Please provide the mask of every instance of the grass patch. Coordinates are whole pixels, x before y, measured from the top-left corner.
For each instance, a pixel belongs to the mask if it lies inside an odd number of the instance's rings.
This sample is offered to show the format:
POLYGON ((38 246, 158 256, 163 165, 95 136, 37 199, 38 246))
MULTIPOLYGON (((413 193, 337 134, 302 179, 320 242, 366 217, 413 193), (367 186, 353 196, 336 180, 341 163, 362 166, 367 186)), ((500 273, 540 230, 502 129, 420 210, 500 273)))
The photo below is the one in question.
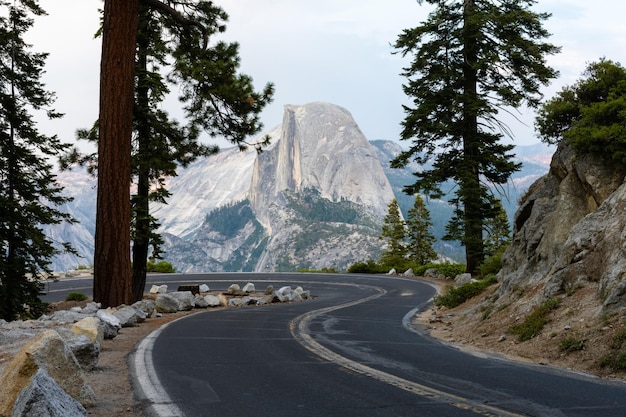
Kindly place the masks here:
POLYGON ((584 350, 586 340, 582 340, 571 337, 564 337, 559 343, 559 348, 561 352, 571 353, 572 352, 584 350))
POLYGON ((88 297, 84 294, 80 292, 71 292, 66 296, 65 301, 85 301, 88 297))
POLYGON ((551 298, 533 310, 522 323, 514 325, 509 328, 510 333, 518 336, 518 341, 525 341, 529 340, 538 334, 541 330, 549 321, 548 316, 552 310, 556 309, 560 304, 561 300, 558 298, 551 298))
POLYGON ((466 301, 480 294, 488 287, 497 282, 494 278, 472 282, 456 287, 448 287, 445 294, 438 295, 434 299, 434 304, 437 306, 443 306, 449 308, 453 308, 462 304, 466 301))

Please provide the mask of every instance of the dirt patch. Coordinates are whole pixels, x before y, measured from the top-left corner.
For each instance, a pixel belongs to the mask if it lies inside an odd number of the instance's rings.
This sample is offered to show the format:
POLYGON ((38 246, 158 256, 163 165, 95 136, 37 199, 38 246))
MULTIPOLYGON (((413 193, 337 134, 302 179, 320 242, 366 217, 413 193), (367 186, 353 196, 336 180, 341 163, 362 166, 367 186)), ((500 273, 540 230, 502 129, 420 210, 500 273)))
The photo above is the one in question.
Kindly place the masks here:
MULTIPOLYGON (((518 337, 509 331, 512 325, 522 323, 535 306, 529 303, 540 287, 523 289, 506 300, 499 300, 496 293, 497 283, 478 296, 453 309, 433 307, 419 314, 414 321, 434 337, 467 350, 477 350, 482 352, 503 355, 511 359, 574 370, 610 379, 626 380, 626 372, 616 371, 609 366, 600 366, 604 357, 617 355, 624 348, 616 346, 616 342, 625 331, 626 318, 623 313, 609 317, 601 315, 600 302, 597 296, 598 290, 591 285, 560 296, 560 305, 549 314, 547 324, 529 341, 519 341, 518 337)), ((442 292, 447 283, 434 280, 442 292)))

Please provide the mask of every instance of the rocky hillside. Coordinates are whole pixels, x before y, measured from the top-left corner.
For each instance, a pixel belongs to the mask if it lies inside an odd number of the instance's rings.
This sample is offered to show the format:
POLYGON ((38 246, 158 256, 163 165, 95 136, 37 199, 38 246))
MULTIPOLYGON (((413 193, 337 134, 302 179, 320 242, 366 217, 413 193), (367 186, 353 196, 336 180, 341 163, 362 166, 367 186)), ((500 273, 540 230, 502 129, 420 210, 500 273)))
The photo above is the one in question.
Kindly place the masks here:
POLYGON ((483 294, 452 310, 438 310, 429 319, 436 334, 446 340, 505 353, 518 358, 544 364, 552 364, 605 376, 624 378, 626 374, 626 256, 626 167, 610 166, 593 156, 577 156, 569 145, 561 145, 553 157, 549 173, 534 183, 523 197, 515 217, 513 242, 503 257, 503 267, 498 276, 499 283, 483 294), (541 325, 528 334, 528 340, 522 340, 510 330, 521 324, 541 325), (536 313, 541 310, 545 311, 542 318, 536 313))

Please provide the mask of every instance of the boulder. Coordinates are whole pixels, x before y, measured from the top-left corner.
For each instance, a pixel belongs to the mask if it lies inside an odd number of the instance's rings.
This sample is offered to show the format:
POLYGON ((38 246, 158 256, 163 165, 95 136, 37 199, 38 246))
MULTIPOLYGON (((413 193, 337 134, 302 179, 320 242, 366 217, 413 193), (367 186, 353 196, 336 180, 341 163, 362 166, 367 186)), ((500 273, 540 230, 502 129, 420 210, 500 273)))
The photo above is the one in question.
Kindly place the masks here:
MULTIPOLYGON (((57 329, 57 331, 71 351, 82 369, 86 371, 91 371, 96 367, 99 357, 99 344, 94 342, 88 337, 83 334, 76 334, 73 330, 62 328, 57 329)), ((99 321, 100 320, 94 317, 94 319, 99 321)))
POLYGON ((194 308, 205 309, 209 307, 209 305, 205 298, 199 296, 194 298, 194 308))
POLYGON ((179 301, 174 297, 170 294, 159 294, 156 299, 155 302, 156 311, 159 313, 174 313, 179 311, 179 301))
POLYGON ((195 298, 194 294, 190 291, 175 291, 168 294, 178 301, 178 311, 188 311, 193 309, 195 302, 194 303, 195 298))
POLYGON ((232 298, 228 301, 228 306, 231 307, 240 307, 238 306, 242 305, 242 298, 236 297, 232 298))
POLYGON ((129 306, 126 306, 121 308, 112 314, 120 321, 122 328, 127 327, 133 327, 137 325, 137 323, 145 321, 147 315, 142 311, 129 306))
POLYGON ((412 268, 409 268, 409 269, 405 271, 402 275, 405 276, 411 277, 415 276, 415 275, 412 268))
POLYGON ((202 284, 199 286, 199 290, 202 294, 203 293, 209 292, 210 289, 208 285, 206 284, 202 284))
POLYGON ((159 285, 161 286, 156 285, 152 285, 152 286, 149 292, 151 293, 149 294, 163 294, 167 293, 168 287, 167 285, 159 285))
POLYGON ((150 299, 146 299, 135 302, 132 306, 132 307, 145 313, 146 318, 149 318, 153 316, 156 310, 155 301, 150 299))
POLYGON ((45 369, 39 368, 30 382, 20 393, 13 407, 11 417, 87 417, 87 410, 77 401, 64 391, 48 373, 45 369))
POLYGON ((393 268, 386 274, 389 275, 396 275, 397 273, 396 269, 393 269, 393 268))
POLYGON ((265 290, 264 293, 266 295, 272 295, 274 293, 274 289, 273 285, 268 285, 265 290))
POLYGON ((249 282, 245 284, 241 291, 245 293, 252 293, 256 291, 255 289, 255 285, 253 283, 249 282))
POLYGON ((72 332, 78 335, 82 335, 88 338, 92 343, 100 345, 104 339, 104 329, 103 322, 97 317, 86 317, 72 326, 71 329, 72 332))
POLYGON ((73 311, 64 310, 60 310, 53 313, 48 319, 59 324, 64 324, 75 323, 81 320, 87 316, 79 312, 73 311))
POLYGON ((203 297, 206 302, 208 307, 217 307, 222 305, 222 302, 221 302, 219 297, 211 294, 210 294, 203 297))
POLYGON ((462 273, 464 274, 460 274, 455 277, 455 283, 458 287, 459 286, 469 283, 472 281, 472 277, 470 273, 462 273))
POLYGON ((101 307, 101 303, 91 302, 90 302, 82 309, 81 313, 87 315, 95 315, 97 312, 101 307))
POLYGON ((274 293, 275 297, 274 298, 281 302, 302 301, 302 297, 297 293, 289 286, 282 287, 274 293))
POLYGON ((440 274, 437 268, 428 268, 424 273, 424 277, 431 278, 439 278, 440 274))
POLYGON ((81 368, 72 352, 57 332, 53 330, 47 330, 25 345, 5 368, 0 381, 0 416, 10 416, 13 406, 22 390, 29 386, 32 382, 39 369, 45 370, 51 378, 55 380, 59 387, 85 407, 91 407, 95 405, 95 398, 93 392, 83 379, 81 368))
POLYGON ((227 293, 233 295, 238 294, 241 290, 240 286, 237 284, 232 284, 228 287, 227 292, 227 293))

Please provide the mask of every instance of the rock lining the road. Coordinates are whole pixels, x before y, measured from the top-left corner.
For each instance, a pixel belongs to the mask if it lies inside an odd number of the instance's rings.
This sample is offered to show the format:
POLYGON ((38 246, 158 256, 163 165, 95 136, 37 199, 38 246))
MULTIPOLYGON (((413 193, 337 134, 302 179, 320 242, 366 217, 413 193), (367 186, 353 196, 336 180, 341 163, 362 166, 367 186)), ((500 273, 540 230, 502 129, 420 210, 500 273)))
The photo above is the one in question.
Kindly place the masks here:
MULTIPOLYGON (((130 306, 102 309, 99 303, 90 302, 86 306, 57 311, 50 315, 45 315, 36 320, 0 321, 0 417, 69 417, 88 416, 87 409, 96 405, 97 399, 82 377, 83 373, 93 371, 97 364, 102 340, 114 338, 122 328, 135 326, 152 317, 159 317, 164 314, 201 309, 304 301, 312 298, 310 292, 298 287, 285 286, 275 291, 271 285, 262 293, 256 292, 254 283, 248 283, 242 287, 232 285, 227 292, 200 293, 195 295, 190 291, 179 291, 167 292, 167 286, 160 286, 146 298, 130 306)), ((201 288, 208 290, 208 285, 201 288)))

